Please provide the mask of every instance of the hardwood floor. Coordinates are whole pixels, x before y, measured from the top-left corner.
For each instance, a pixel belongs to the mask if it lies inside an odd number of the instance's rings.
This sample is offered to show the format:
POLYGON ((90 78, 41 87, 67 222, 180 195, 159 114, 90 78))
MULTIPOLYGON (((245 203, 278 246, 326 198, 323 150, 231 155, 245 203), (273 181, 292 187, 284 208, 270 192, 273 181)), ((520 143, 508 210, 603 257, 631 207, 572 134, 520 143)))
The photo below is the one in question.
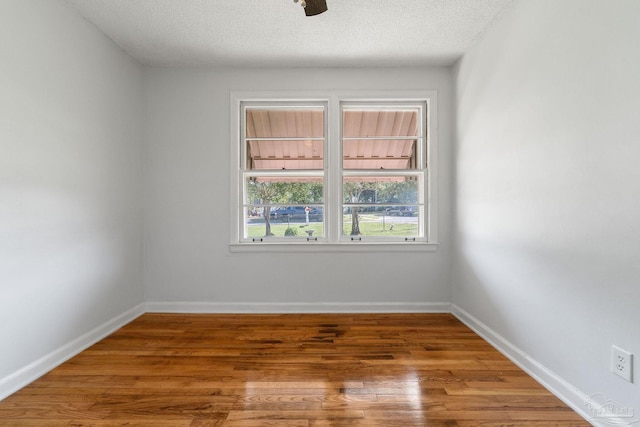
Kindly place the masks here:
POLYGON ((145 314, 0 403, 0 426, 114 426, 118 425, 259 427, 266 426, 323 427, 354 426, 586 426, 590 425, 450 314, 195 315, 145 314))

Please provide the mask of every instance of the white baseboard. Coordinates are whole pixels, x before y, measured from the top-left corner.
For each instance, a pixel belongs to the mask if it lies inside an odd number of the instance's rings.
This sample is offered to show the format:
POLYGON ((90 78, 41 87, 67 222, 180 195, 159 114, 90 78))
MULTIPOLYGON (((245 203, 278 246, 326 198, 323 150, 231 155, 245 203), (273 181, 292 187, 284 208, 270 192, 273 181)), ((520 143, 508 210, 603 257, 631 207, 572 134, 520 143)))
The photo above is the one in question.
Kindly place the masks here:
POLYGON ((495 348, 537 381, 581 416, 596 426, 601 425, 586 404, 589 396, 577 389, 558 375, 524 352, 478 319, 455 304, 451 304, 451 313, 495 348))
POLYGON ((447 302, 425 303, 398 302, 386 303, 232 303, 196 302, 146 302, 146 312, 165 313, 259 313, 378 313, 449 313, 451 309, 451 304, 447 302))
POLYGON ((125 325, 144 313, 144 304, 140 304, 97 327, 15 372, 4 378, 0 379, 0 400, 2 400, 35 380, 107 336, 121 327, 125 325))

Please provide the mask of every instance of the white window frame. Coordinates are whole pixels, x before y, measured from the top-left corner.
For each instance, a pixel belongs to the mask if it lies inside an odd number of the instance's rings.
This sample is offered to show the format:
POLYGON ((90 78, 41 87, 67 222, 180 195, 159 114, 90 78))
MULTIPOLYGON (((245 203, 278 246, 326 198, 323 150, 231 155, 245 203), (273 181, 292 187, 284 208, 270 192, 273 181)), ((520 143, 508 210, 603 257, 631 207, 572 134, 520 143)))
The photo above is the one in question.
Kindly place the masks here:
MULTIPOLYGON (((437 180, 438 176, 437 111, 437 91, 358 92, 327 91, 323 92, 230 92, 231 187, 230 210, 230 252, 395 252, 436 251, 438 244, 438 214, 437 180), (324 163, 325 184, 324 237, 312 240, 301 238, 269 238, 248 240, 243 238, 244 229, 243 198, 246 172, 244 165, 245 147, 241 144, 244 119, 241 106, 245 103, 266 104, 270 102, 313 103, 326 103, 327 107, 325 126, 324 163), (341 128, 342 124, 342 104, 364 103, 373 105, 377 102, 382 104, 393 103, 426 103, 422 125, 426 125, 424 135, 425 141, 417 151, 425 163, 423 169, 393 171, 399 175, 424 174, 424 185, 419 196, 424 202, 424 238, 406 240, 369 237, 353 240, 342 235, 342 183, 343 177, 341 128)), ((374 171, 358 171, 355 175, 364 176, 374 171)))

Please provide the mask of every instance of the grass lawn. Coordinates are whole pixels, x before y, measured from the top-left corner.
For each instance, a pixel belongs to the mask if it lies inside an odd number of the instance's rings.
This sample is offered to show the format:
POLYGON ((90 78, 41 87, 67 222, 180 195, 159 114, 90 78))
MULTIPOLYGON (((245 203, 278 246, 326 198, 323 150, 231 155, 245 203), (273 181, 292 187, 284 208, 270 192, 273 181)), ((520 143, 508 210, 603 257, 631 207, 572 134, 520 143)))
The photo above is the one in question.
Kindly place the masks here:
MULTIPOLYGON (((383 227, 382 217, 375 215, 368 215, 364 214, 360 216, 360 231, 362 236, 416 236, 418 232, 418 224, 414 222, 401 222, 396 219, 391 223, 387 220, 383 227)), ((322 237, 324 230, 324 223, 320 222, 311 222, 308 226, 303 223, 291 223, 288 227, 287 223, 271 222, 271 231, 277 237, 284 237, 286 229, 289 227, 294 230, 295 236, 302 237, 308 236, 306 230, 314 230, 313 237, 322 237)), ((264 237, 265 229, 264 222, 257 222, 248 225, 248 237, 253 238, 264 237)), ((344 235, 350 235, 351 229, 351 215, 345 215, 344 220, 344 235)))

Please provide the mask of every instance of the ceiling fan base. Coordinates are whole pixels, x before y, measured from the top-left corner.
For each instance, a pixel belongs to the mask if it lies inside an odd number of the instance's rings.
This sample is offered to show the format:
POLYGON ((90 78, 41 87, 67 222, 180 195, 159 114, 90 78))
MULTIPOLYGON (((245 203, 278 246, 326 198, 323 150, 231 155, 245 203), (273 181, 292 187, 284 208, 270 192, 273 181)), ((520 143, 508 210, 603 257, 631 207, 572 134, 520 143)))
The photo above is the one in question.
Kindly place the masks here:
POLYGON ((322 13, 328 11, 326 0, 306 0, 305 15, 308 16, 314 16, 322 13))

